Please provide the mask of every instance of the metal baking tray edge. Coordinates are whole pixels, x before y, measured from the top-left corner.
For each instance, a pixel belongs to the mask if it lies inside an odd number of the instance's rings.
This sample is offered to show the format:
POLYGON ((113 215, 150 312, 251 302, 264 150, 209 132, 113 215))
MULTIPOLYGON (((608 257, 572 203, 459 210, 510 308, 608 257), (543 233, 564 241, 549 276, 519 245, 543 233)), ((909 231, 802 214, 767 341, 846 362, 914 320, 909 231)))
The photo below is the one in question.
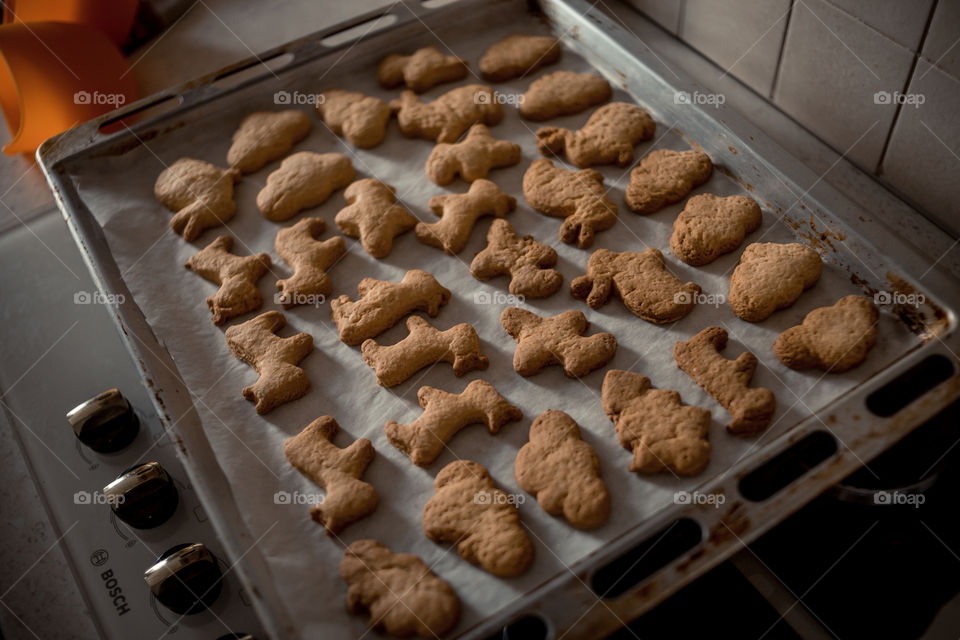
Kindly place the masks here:
MULTIPOLYGON (((886 227, 872 223, 866 234, 852 228, 845 220, 866 220, 861 210, 732 109, 670 104, 674 92, 702 90, 678 71, 670 69, 638 39, 585 0, 541 0, 535 4, 566 45, 601 68, 610 80, 633 95, 661 121, 675 119, 690 142, 722 161, 732 177, 748 189, 773 177, 782 184, 784 200, 760 203, 781 215, 797 235, 824 252, 825 261, 839 248, 853 252, 864 265, 886 265, 895 251, 898 269, 885 269, 886 286, 896 291, 921 291, 928 297, 923 309, 899 309, 902 319, 917 326, 925 342, 897 362, 749 456, 720 478, 701 486, 699 491, 724 493, 728 498, 722 510, 709 505, 673 505, 569 568, 472 629, 464 637, 484 637, 496 633, 507 622, 529 614, 542 618, 551 637, 597 637, 635 618, 754 539, 960 397, 960 341, 954 309, 960 308, 958 282, 886 227), (683 518, 689 518, 701 526, 702 540, 617 598, 599 600, 589 586, 593 572, 683 518), (738 480, 812 433, 826 429, 842 442, 837 451, 764 502, 749 502, 739 492, 738 480), (937 353, 953 363, 953 374, 889 418, 880 418, 866 410, 865 398, 920 362, 937 353), (924 287, 907 274, 923 273, 924 287)), ((64 171, 64 162, 86 153, 133 144, 176 126, 178 115, 268 78, 267 72, 226 88, 215 87, 214 81, 286 54, 294 56, 276 74, 353 45, 353 39, 332 47, 320 44, 321 39, 390 14, 396 18, 393 25, 368 37, 374 38, 402 29, 418 29, 449 14, 498 4, 468 0, 431 10, 412 0, 404 0, 399 6, 375 10, 141 100, 79 126, 43 143, 36 156, 97 287, 105 293, 120 293, 133 300, 110 253, 100 227, 64 171), (102 126, 172 99, 180 102, 173 110, 105 135, 102 126)), ((216 531, 269 634, 273 638, 295 637, 297 626, 271 587, 274 579, 240 520, 227 482, 203 433, 193 404, 173 362, 134 302, 112 306, 109 311, 144 381, 162 423, 179 445, 179 454, 216 531)), ((869 294, 880 289, 853 268, 849 278, 869 294)))

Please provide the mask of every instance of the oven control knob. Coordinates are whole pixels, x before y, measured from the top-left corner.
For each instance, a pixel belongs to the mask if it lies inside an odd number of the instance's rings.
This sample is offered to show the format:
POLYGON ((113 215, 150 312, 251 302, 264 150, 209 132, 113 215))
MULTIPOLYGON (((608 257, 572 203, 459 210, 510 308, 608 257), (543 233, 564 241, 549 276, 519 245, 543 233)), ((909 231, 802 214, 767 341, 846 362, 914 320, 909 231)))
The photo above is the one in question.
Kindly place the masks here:
POLYGON ((89 448, 100 453, 110 453, 118 451, 129 445, 137 435, 139 428, 139 421, 130 404, 116 388, 104 392, 82 403, 68 413, 67 418, 78 439, 89 448))
POLYGON ((118 518, 134 528, 147 529, 161 525, 171 517, 177 508, 179 500, 178 492, 169 474, 156 462, 148 462, 125 471, 103 489, 106 500, 118 518))
POLYGON ((158 561, 144 573, 144 579, 158 601, 173 612, 182 615, 192 615, 206 610, 218 597, 222 588, 222 575, 215 556, 201 543, 175 545, 158 557, 158 561))

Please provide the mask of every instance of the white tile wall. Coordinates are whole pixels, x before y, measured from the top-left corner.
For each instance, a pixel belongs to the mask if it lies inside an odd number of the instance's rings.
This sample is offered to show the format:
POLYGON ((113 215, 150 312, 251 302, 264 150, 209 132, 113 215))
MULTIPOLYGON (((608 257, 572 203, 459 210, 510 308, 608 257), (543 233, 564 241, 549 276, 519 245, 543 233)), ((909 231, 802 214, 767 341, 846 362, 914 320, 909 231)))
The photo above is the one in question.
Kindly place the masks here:
POLYGON ((631 5, 645 14, 655 22, 672 33, 676 34, 680 23, 681 10, 684 0, 627 0, 631 5))
MULTIPOLYGON (((893 39, 912 51, 916 51, 921 41, 928 17, 934 0, 831 0, 829 1, 854 17, 893 39)), ((954 0, 945 0, 940 4, 952 2, 957 5, 954 0)))
POLYGON ((926 39, 923 46, 922 53, 925 58, 955 77, 960 78, 960 0, 939 0, 936 7, 926 39))

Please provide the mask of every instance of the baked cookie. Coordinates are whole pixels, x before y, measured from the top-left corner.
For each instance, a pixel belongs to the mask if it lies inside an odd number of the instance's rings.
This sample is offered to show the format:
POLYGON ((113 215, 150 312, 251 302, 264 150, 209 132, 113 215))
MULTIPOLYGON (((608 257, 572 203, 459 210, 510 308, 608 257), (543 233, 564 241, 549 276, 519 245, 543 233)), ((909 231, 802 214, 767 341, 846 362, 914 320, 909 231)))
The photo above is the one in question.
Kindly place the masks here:
POLYGON ((278 300, 284 308, 290 308, 299 304, 313 304, 322 303, 331 292, 332 286, 327 270, 339 260, 347 251, 342 236, 334 236, 323 241, 317 239, 327 226, 322 218, 304 218, 292 226, 279 230, 276 236, 274 246, 276 252, 293 270, 293 275, 289 278, 277 281, 276 286, 280 293, 278 300))
POLYGON ((405 381, 420 369, 438 362, 450 362, 457 378, 476 370, 486 370, 489 366, 489 359, 483 354, 479 337, 473 327, 465 322, 441 332, 420 316, 409 316, 407 322, 408 336, 398 343, 387 346, 380 345, 373 339, 365 340, 361 346, 362 359, 374 370, 379 384, 386 387, 392 387, 405 381))
POLYGON ((739 195, 724 197, 708 194, 701 194, 690 198, 674 223, 670 243, 673 253, 687 264, 701 266, 708 264, 720 256, 739 247, 746 235, 758 229, 762 223, 762 213, 758 204, 751 198, 739 195))
POLYGON ((428 159, 425 168, 428 179, 441 186, 451 183, 458 174, 464 181, 470 182, 487 177, 490 169, 507 167, 517 164, 521 158, 521 147, 513 142, 495 139, 486 125, 478 123, 472 126, 463 140, 454 144, 440 143, 435 146, 428 159))
POLYGON ((522 116, 531 121, 543 121, 559 116, 576 114, 592 106, 600 104, 610 99, 612 92, 610 85, 603 77, 593 73, 580 73, 564 70, 545 75, 532 82, 519 105, 519 110, 522 116))
POLYGON ((495 183, 485 179, 480 179, 472 183, 468 192, 464 194, 446 194, 434 196, 429 200, 429 206, 432 212, 441 217, 440 221, 433 223, 418 222, 415 229, 416 237, 421 243, 443 249, 448 255, 454 255, 465 247, 477 219, 484 216, 491 216, 501 218, 516 208, 516 200, 502 191, 495 183))
POLYGON ((325 528, 327 535, 335 535, 348 525, 372 513, 378 505, 379 497, 373 486, 360 479, 376 453, 370 440, 363 438, 355 440, 346 448, 342 449, 333 444, 333 438, 339 430, 338 422, 331 416, 323 416, 313 421, 297 435, 286 440, 284 446, 285 456, 293 467, 325 490, 323 502, 311 506, 310 513, 312 519, 325 528))
POLYGON ((376 258, 383 258, 389 255, 395 237, 408 231, 416 226, 418 220, 397 202, 395 188, 373 178, 365 178, 352 183, 344 192, 344 197, 349 205, 336 214, 335 221, 342 232, 349 237, 358 238, 368 254, 376 258))
POLYGON ((759 322, 766 319, 776 311, 791 306, 803 292, 817 283, 822 271, 822 260, 816 251, 802 244, 754 243, 746 247, 730 279, 729 303, 736 317, 752 322, 759 322))
POLYGON ((569 244, 575 244, 583 250, 592 246, 596 232, 609 229, 616 223, 618 207, 607 197, 603 182, 603 175, 592 169, 584 169, 574 172, 555 167, 549 159, 542 158, 533 162, 523 176, 523 193, 529 205, 540 213, 553 217, 565 218, 559 233, 560 241, 569 244))
POLYGON ((618 296, 631 313, 649 322, 660 324, 675 322, 688 314, 694 308, 697 296, 702 288, 694 282, 683 283, 666 269, 662 252, 654 248, 648 248, 643 252, 615 252, 605 249, 596 250, 589 260, 586 275, 575 278, 571 284, 571 294, 576 298, 585 300, 591 308, 598 309, 609 301, 611 294, 618 296))
POLYGON ((224 224, 235 216, 234 183, 240 179, 240 172, 234 169, 221 169, 209 163, 190 158, 181 158, 161 172, 154 185, 154 197, 168 209, 176 212, 170 223, 170 228, 190 243, 207 229, 224 224))
POLYGON ((568 377, 581 377, 598 368, 607 364, 615 354, 618 342, 611 333, 599 333, 589 336, 583 336, 589 324, 581 311, 569 310, 555 316, 544 318, 523 309, 512 307, 504 310, 501 316, 501 324, 510 336, 518 342, 513 361, 515 371, 524 376, 534 375, 549 365, 561 365, 568 377))
POLYGON ((533 298, 541 298, 549 296, 556 292, 562 284, 562 275, 554 267, 558 261, 558 254, 552 247, 536 241, 530 236, 518 237, 509 222, 504 219, 494 219, 487 234, 487 246, 475 256, 470 267, 472 275, 479 280, 485 280, 504 275, 510 275, 509 291, 512 295, 533 298))
POLYGON ((450 291, 440 285, 432 275, 422 270, 409 270, 400 282, 379 281, 372 278, 364 278, 358 285, 359 300, 354 301, 344 294, 331 301, 331 316, 338 329, 340 340, 349 345, 355 346, 370 338, 374 338, 396 324, 399 320, 415 311, 423 311, 436 318, 440 308, 449 302, 451 295, 450 291))
POLYGON ((558 127, 542 127, 536 133, 538 147, 541 154, 565 155, 568 161, 581 168, 599 165, 615 164, 624 168, 633 162, 635 144, 653 138, 656 126, 651 117, 640 107, 631 103, 615 102, 600 107, 591 116, 582 129, 575 131, 558 127))
POLYGON ((562 50, 558 41, 552 37, 515 34, 506 37, 489 47, 479 61, 479 65, 482 76, 487 80, 493 82, 501 82, 523 76, 533 72, 543 66, 555 63, 560 59, 562 50))
POLYGON ((778 337, 774 344, 774 353, 782 363, 793 369, 801 370, 815 368, 831 373, 842 373, 860 365, 876 342, 879 316, 877 309, 869 298, 858 295, 848 295, 831 306, 818 308, 808 313, 800 325, 789 328, 778 337))
POLYGON ((474 124, 481 123, 492 126, 498 124, 503 116, 503 107, 495 98, 493 90, 489 87, 477 84, 472 84, 453 89, 443 94, 431 102, 422 103, 413 91, 404 91, 399 99, 392 100, 389 107, 396 114, 401 132, 407 137, 428 139, 441 143, 452 143, 457 141, 462 134, 474 124))
POLYGON ((696 150, 678 151, 660 149, 652 151, 642 159, 640 165, 631 171, 630 181, 626 191, 626 203, 635 213, 646 214, 654 213, 663 207, 680 201, 694 188, 706 182, 712 173, 712 163, 708 155, 696 150))
POLYGON ((218 326, 237 316, 259 309, 263 303, 256 282, 271 268, 271 260, 268 254, 262 253, 249 256, 237 256, 230 253, 233 245, 233 238, 229 236, 221 236, 190 258, 185 266, 207 280, 219 286, 217 292, 205 300, 210 311, 213 323, 218 326))
POLYGON ((256 383, 243 389, 242 394, 245 399, 254 403, 257 414, 263 414, 282 404, 302 397, 309 390, 310 382, 303 370, 296 365, 313 351, 313 338, 308 334, 302 332, 286 338, 281 338, 274 333, 286 325, 285 316, 280 311, 268 311, 241 324, 228 327, 225 333, 226 342, 234 355, 255 369, 260 376, 256 383))
POLYGON ((258 194, 256 200, 260 212, 266 219, 276 222, 282 222, 292 217, 301 210, 317 206, 325 202, 334 192, 347 186, 354 179, 354 171, 351 161, 344 155, 337 153, 329 153, 319 154, 305 151, 290 155, 282 162, 280 168, 269 174, 265 186, 258 194))
POLYGON ((552 516, 562 515, 570 524, 579 529, 592 529, 602 526, 609 519, 611 508, 610 495, 601 477, 599 459, 593 448, 582 440, 578 425, 569 415, 561 411, 549 410, 537 417, 530 427, 529 442, 519 449, 515 463, 515 478, 521 488, 536 497, 541 507, 552 516))
POLYGON ((282 158, 298 142, 308 135, 312 126, 308 115, 301 111, 293 109, 276 112, 254 112, 245 117, 232 137, 232 144, 227 154, 227 163, 233 168, 243 173, 255 172, 270 162, 282 158))
POLYGON ((394 636, 401 637, 415 636, 431 639, 445 635, 457 625, 460 613, 460 601, 450 584, 435 575, 419 557, 411 554, 396 554, 375 540, 365 539, 354 542, 346 548, 340 567, 340 575, 348 586, 346 602, 348 611, 354 614, 368 612, 370 616, 370 628, 381 629, 394 636))
POLYGON ((768 389, 762 387, 750 388, 749 383, 757 369, 758 359, 751 352, 744 352, 735 360, 729 360, 718 353, 726 347, 728 336, 725 329, 714 326, 701 331, 686 342, 676 342, 674 348, 675 363, 730 413, 733 419, 727 427, 729 432, 736 435, 753 435, 765 430, 769 425, 776 407, 775 395, 768 389))
POLYGON ((389 105, 383 100, 359 92, 333 89, 321 92, 318 96, 316 111, 334 134, 343 137, 356 147, 366 149, 377 146, 383 141, 391 114, 389 105))
POLYGON ((620 444, 633 454, 629 469, 634 472, 652 474, 667 470, 681 476, 695 475, 704 470, 709 462, 711 448, 708 440, 711 412, 700 407, 684 405, 678 392, 672 390, 654 389, 648 377, 622 370, 609 370, 605 376, 602 387, 603 410, 614 423, 620 444))
POLYGON ((390 89, 406 84, 406 88, 420 94, 438 84, 464 79, 468 72, 468 63, 459 57, 444 54, 435 47, 428 46, 417 50, 411 55, 392 54, 383 59, 378 66, 378 83, 385 88, 390 89))
POLYGON ((436 494, 424 505, 423 526, 427 538, 436 543, 453 543, 464 559, 499 577, 514 577, 526 572, 533 560, 534 552, 532 544, 520 522, 518 510, 509 496, 497 488, 487 469, 473 461, 458 460, 444 467, 436 477, 434 484, 436 494))
POLYGON ((485 424, 491 434, 495 434, 507 423, 520 420, 523 416, 521 410, 505 400, 492 385, 482 380, 474 380, 459 394, 454 394, 429 386, 420 387, 417 400, 424 411, 412 424, 404 425, 391 420, 386 423, 385 430, 388 441, 399 450, 409 456, 413 463, 422 467, 429 467, 446 448, 446 443, 460 430, 471 424, 485 424))

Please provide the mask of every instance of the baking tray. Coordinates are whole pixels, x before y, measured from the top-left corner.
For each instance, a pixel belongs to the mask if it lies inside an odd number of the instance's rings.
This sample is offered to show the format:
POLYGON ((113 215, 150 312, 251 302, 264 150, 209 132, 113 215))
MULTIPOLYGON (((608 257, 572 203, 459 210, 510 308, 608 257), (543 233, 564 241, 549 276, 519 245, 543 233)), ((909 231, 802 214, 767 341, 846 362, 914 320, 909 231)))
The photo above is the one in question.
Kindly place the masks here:
MULTIPOLYGON (((580 534, 549 518, 531 501, 521 507, 522 519, 537 536, 538 556, 530 576, 517 583, 479 575, 469 583, 451 579, 466 604, 458 635, 474 638, 497 634, 505 624, 530 625, 535 617, 552 637, 595 637, 634 618, 789 515, 827 487, 865 463, 960 395, 957 373, 957 283, 903 239, 875 222, 729 108, 677 98, 705 91, 666 67, 639 40, 594 6, 577 0, 543 1, 532 7, 520 2, 465 0, 436 9, 414 2, 399 3, 276 48, 195 81, 162 92, 83 125, 43 144, 36 154, 98 287, 112 300, 111 313, 151 393, 159 415, 178 442, 185 467, 271 637, 313 637, 321 627, 309 626, 264 549, 265 527, 252 527, 244 509, 245 491, 211 492, 212 480, 232 473, 223 453, 211 445, 204 401, 183 380, 187 364, 172 357, 179 340, 149 321, 156 311, 122 255, 115 218, 104 225, 104 205, 91 188, 140 170, 135 159, 166 150, 180 136, 196 141, 194 156, 220 164, 230 135, 243 112, 276 106, 268 97, 280 90, 316 91, 334 82, 384 95, 369 83, 378 56, 427 44, 449 45, 475 67, 479 52, 506 31, 556 33, 568 50, 558 68, 595 67, 612 82, 620 99, 634 99, 653 115, 659 127, 656 143, 638 147, 638 157, 654 146, 698 146, 714 158, 718 174, 698 192, 749 193, 765 208, 767 239, 804 241, 820 251, 826 265, 824 279, 792 308, 765 322, 770 337, 840 290, 911 301, 884 306, 880 343, 866 364, 796 422, 791 412, 763 437, 744 441, 723 434, 724 414, 674 367, 637 365, 657 386, 681 389, 685 400, 713 409, 714 460, 706 473, 695 479, 634 478, 595 396, 572 396, 545 407, 513 392, 504 395, 525 409, 525 423, 506 427, 498 438, 463 432, 450 445, 485 452, 500 446, 500 463, 478 456, 504 488, 512 489, 512 457, 502 453, 525 442, 528 420, 549 407, 573 413, 598 451, 615 504, 614 524, 589 544, 580 544, 580 534), (492 585, 504 594, 493 607, 475 606, 492 585), (704 500, 667 499, 677 490, 696 491, 704 500)), ((668 330, 635 320, 615 302, 595 313, 562 292, 532 307, 542 313, 581 308, 599 329, 611 329, 625 353, 659 330, 660 352, 719 319, 723 308, 698 310, 668 330)), ((596 246, 624 250, 644 241, 664 249, 676 207, 642 219, 622 206, 623 171, 605 167, 625 227, 598 234, 596 246)), ((781 405, 794 404, 789 385, 792 374, 769 360, 771 338, 762 344, 751 328, 731 321, 731 357, 746 346, 771 366, 760 370, 756 382, 776 389, 781 405)), ((529 211, 521 200, 512 224, 557 247, 566 282, 583 271, 589 253, 555 242, 557 222, 529 211)), ((342 590, 333 561, 318 569, 319 579, 339 593, 338 598, 316 600, 315 608, 331 618, 323 633, 349 635, 364 622, 342 612, 342 590)), ((419 552, 444 578, 467 563, 424 540, 419 531, 403 531, 401 544, 387 536, 381 540, 396 550, 419 552)), ((720 259, 714 269, 692 270, 672 259, 670 268, 716 292, 737 254, 720 259)), ((193 247, 168 233, 158 235, 156 255, 174 265, 218 234, 211 230, 193 247)), ((403 168, 419 176, 429 143, 404 141, 393 126, 384 149, 411 149, 403 168)), ((490 176, 505 189, 519 197, 519 177, 534 156, 527 135, 522 165, 490 176)), ((148 211, 128 211, 128 229, 148 230, 171 215, 153 202, 148 211)), ((242 222, 258 218, 249 205, 256 190, 240 187, 238 216, 229 231, 249 240, 242 222)), ((336 551, 300 513, 290 513, 303 544, 336 551)), ((380 438, 339 417, 350 435, 374 438, 379 457, 406 461, 380 438)), ((182 274, 191 313, 210 291, 192 274, 182 274)), ((334 270, 336 293, 355 295, 355 281, 369 273, 348 273, 334 270)), ((319 338, 321 318, 289 312, 290 324, 319 338)), ((225 387, 253 424, 260 420, 236 398, 250 371, 229 378, 225 387)), ((545 398, 564 379, 555 370, 530 380, 545 398)), ((511 355, 513 344, 477 321, 484 342, 511 355)), ((401 262, 421 248, 408 235, 385 262, 401 262)), ((463 265, 439 266, 446 256, 434 251, 425 267, 440 279, 463 265)), ((343 199, 336 194, 326 205, 305 215, 322 215, 330 224, 343 199)), ((480 223, 463 257, 482 247, 486 223, 480 223)), ((423 381, 452 389, 448 370, 423 381)), ((386 499, 394 487, 378 484, 376 464, 367 475, 386 499)), ((441 459, 415 482, 427 485, 446 460, 441 459)), ((437 321, 443 328, 461 320, 445 309, 437 321)), ((579 127, 588 113, 550 123, 579 127)), ((208 322, 183 327, 202 336, 213 330, 208 322)), ((367 521, 352 525, 349 540, 363 536, 367 521)), ((152 183, 158 168, 146 164, 140 177, 152 183)), ((360 255, 350 268, 379 269, 360 255)), ((521 92, 529 80, 494 86, 521 92)), ((423 215, 426 203, 413 196, 407 204, 423 215)), ((482 285, 487 293, 503 292, 503 281, 482 285)), ((331 381, 313 372, 315 392, 331 381)), ((637 360, 628 356, 610 367, 628 367, 637 360)), ((383 341, 399 340, 404 330, 396 328, 383 341)), ((268 302, 273 281, 259 283, 268 302)), ((601 371, 585 383, 598 391, 601 371)), ((353 367, 370 376, 354 351, 353 367)), ((455 85, 442 85, 426 95, 431 98, 455 85)), ((256 250, 270 250, 272 237, 257 244, 256 250)), ((422 504, 404 513, 417 521, 422 504)), ((288 422, 286 436, 305 425, 288 422)), ((343 150, 329 137, 326 150, 343 150)), ((412 419, 418 412, 412 408, 399 418, 412 419)))

